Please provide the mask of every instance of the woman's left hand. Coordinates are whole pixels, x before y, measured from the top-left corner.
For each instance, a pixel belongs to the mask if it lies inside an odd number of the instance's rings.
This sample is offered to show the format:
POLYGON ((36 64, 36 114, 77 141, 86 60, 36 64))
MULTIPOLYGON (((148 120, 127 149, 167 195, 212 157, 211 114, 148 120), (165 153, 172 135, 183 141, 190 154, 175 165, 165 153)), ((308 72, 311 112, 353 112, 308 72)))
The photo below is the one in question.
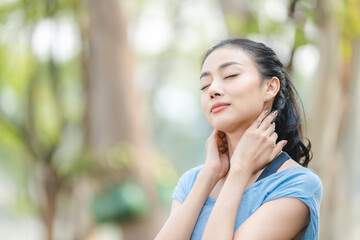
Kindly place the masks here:
POLYGON ((231 165, 230 169, 245 170, 249 174, 255 173, 266 166, 269 163, 279 154, 287 142, 286 140, 282 140, 276 144, 278 136, 275 131, 275 123, 272 123, 278 112, 276 111, 269 114, 265 111, 263 111, 250 127, 246 130, 238 144, 231 159, 231 165))

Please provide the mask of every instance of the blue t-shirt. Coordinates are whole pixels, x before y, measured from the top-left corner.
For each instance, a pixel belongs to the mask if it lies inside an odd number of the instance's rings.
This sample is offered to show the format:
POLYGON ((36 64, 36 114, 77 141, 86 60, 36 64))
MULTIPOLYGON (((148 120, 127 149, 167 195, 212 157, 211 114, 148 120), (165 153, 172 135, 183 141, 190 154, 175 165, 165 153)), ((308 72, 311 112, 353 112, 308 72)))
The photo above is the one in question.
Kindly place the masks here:
MULTIPOLYGON (((263 204, 271 200, 283 197, 294 197, 299 199, 305 203, 309 208, 310 212, 310 221, 305 234, 302 239, 305 240, 311 240, 318 239, 319 221, 319 212, 322 193, 322 184, 320 179, 312 169, 298 166, 291 167, 271 175, 258 181, 245 190, 242 197, 235 222, 234 233, 241 224, 259 208, 263 204)), ((197 177, 203 166, 201 165, 188 171, 182 175, 173 193, 172 197, 183 203, 193 186, 197 177)), ((208 219, 216 200, 209 197, 206 201, 202 209, 192 234, 191 240, 201 240, 208 219)))

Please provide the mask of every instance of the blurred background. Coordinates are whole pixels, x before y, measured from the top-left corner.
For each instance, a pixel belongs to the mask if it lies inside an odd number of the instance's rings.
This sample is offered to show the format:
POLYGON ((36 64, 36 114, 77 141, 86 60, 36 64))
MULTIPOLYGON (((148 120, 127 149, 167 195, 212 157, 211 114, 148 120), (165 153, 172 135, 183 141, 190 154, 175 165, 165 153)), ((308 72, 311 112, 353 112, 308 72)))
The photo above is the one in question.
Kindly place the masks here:
POLYGON ((360 239, 360 0, 94 0, 0 0, 0 239, 5 240, 82 240, 153 239, 167 218, 170 208, 172 191, 182 173, 188 169, 203 163, 205 156, 205 142, 212 130, 204 116, 199 104, 200 88, 199 78, 201 59, 207 49, 224 38, 243 37, 263 42, 272 47, 290 72, 303 101, 307 119, 305 134, 312 142, 314 157, 309 167, 314 169, 323 181, 324 192, 321 210, 320 239, 360 239))

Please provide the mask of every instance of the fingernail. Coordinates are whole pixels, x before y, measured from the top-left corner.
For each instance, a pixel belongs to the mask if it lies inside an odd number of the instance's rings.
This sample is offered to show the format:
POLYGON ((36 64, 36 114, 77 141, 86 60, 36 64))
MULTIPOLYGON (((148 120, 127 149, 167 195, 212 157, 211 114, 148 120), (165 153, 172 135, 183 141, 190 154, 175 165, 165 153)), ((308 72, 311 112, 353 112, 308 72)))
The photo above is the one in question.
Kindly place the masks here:
POLYGON ((266 110, 265 109, 264 114, 267 114, 268 110, 266 110))
POLYGON ((275 114, 275 117, 278 113, 278 111, 276 109, 273 113, 274 116, 275 114))
POLYGON ((283 144, 284 147, 288 142, 289 141, 285 141, 283 144))

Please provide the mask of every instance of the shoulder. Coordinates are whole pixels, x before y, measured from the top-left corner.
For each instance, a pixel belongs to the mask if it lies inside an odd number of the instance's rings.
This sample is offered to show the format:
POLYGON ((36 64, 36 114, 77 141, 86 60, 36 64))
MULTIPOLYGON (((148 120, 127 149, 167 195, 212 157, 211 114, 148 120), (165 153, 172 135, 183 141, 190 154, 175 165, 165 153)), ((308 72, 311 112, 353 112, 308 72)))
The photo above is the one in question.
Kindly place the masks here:
POLYGON ((297 183, 295 184, 301 186, 304 188, 315 191, 318 189, 322 189, 322 183, 320 179, 314 170, 309 168, 305 167, 302 166, 292 159, 289 159, 280 167, 277 173, 281 173, 278 175, 280 176, 279 180, 281 180, 281 177, 284 183, 288 184, 297 183))
POLYGON ((291 167, 284 171, 287 171, 285 175, 287 180, 291 182, 291 181, 295 181, 307 187, 312 188, 317 188, 322 187, 322 183, 320 178, 319 177, 313 169, 301 166, 297 166, 295 167, 291 167))
POLYGON ((277 178, 279 182, 286 184, 291 184, 300 185, 307 188, 317 188, 322 186, 321 180, 313 169, 308 168, 300 166, 293 166, 285 169, 276 173, 278 174, 277 178))
POLYGON ((196 180, 197 176, 202 169, 203 169, 203 165, 199 165, 199 166, 192 168, 188 170, 184 173, 182 175, 179 180, 179 181, 183 179, 190 179, 188 178, 195 180, 196 180))
POLYGON ((190 169, 184 173, 183 173, 178 182, 174 190, 172 197, 179 200, 181 202, 183 202, 192 188, 200 171, 202 170, 203 166, 204 165, 201 165, 190 169))
POLYGON ((297 197, 303 200, 306 199, 310 201, 315 205, 319 206, 322 196, 322 183, 320 179, 314 170, 305 167, 299 166, 292 166, 274 174, 265 182, 265 180, 263 186, 267 191, 272 193, 268 197, 272 198, 285 197, 297 197))

